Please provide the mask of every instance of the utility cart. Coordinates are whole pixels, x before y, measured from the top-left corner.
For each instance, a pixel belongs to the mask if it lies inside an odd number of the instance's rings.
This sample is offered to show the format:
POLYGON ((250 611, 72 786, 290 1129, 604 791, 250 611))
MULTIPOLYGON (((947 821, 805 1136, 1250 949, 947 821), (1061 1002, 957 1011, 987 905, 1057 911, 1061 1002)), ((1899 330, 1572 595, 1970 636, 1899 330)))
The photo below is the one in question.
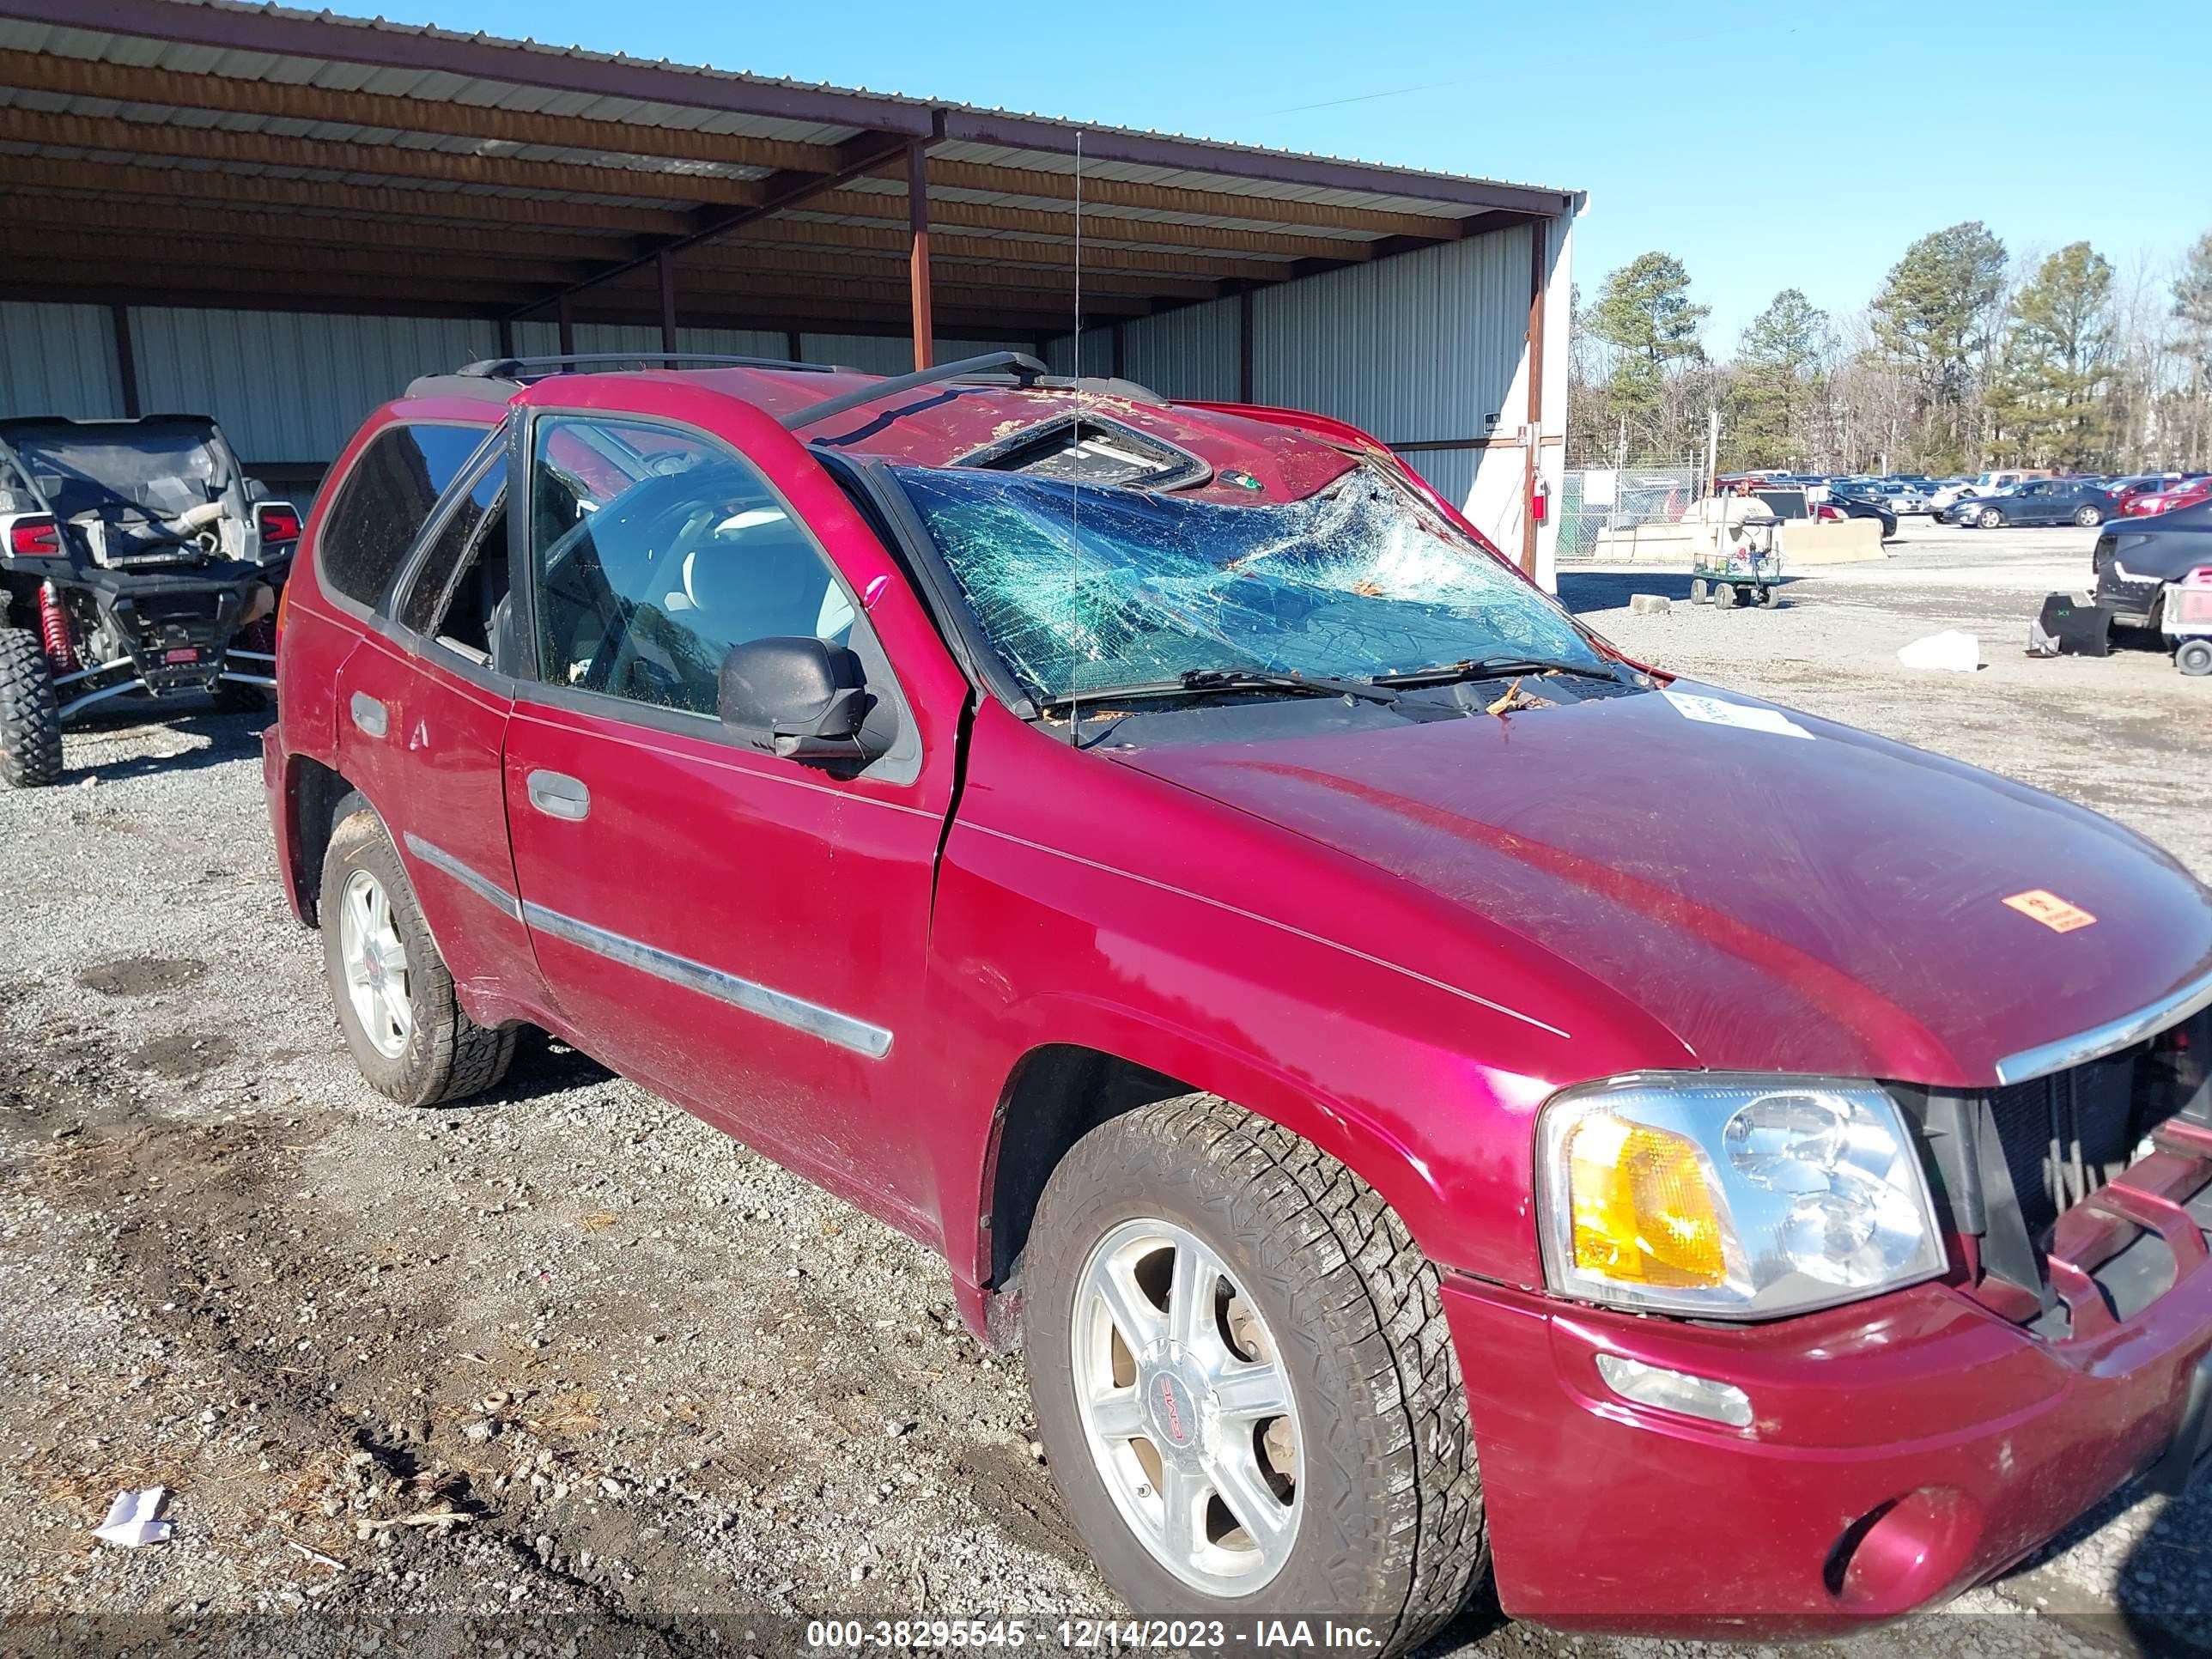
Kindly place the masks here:
POLYGON ((1774 606, 1782 567, 1778 542, 1778 519, 1766 517, 1746 519, 1718 526, 1712 548, 1700 550, 1694 556, 1690 595, 1692 604, 1711 604, 1722 609, 1753 605, 1774 606))
POLYGON ((2173 648, 2176 665, 2183 674, 2193 677, 2212 675, 2212 565, 2193 568, 2180 580, 2167 584, 2160 609, 2160 630, 2173 648))

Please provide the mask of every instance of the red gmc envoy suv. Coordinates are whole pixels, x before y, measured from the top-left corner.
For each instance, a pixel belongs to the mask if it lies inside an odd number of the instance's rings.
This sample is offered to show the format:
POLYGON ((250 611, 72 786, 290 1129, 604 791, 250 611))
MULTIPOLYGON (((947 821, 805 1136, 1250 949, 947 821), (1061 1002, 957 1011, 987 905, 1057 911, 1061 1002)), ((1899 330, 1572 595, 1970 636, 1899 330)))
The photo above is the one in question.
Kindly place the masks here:
POLYGON ((449 1102, 498 1083, 524 1023, 544 1028, 943 1253, 975 1330, 1025 1347, 1039 1428, 1070 1514, 1112 1584, 1147 1615, 1358 1615, 1395 1651, 1433 1632, 1489 1574, 1507 1613, 1550 1624, 1710 1635, 1823 1634, 1928 1606, 2006 1569, 2133 1476, 2179 1488, 2212 1445, 2212 895, 2160 849, 2091 811, 1952 761, 1628 662, 1530 583, 1379 442, 1320 416, 1182 402, 1001 353, 891 380, 786 363, 492 362, 423 380, 372 416, 336 465, 287 592, 265 779, 283 880, 300 919, 321 929, 339 1025, 368 1083, 403 1104, 449 1102))

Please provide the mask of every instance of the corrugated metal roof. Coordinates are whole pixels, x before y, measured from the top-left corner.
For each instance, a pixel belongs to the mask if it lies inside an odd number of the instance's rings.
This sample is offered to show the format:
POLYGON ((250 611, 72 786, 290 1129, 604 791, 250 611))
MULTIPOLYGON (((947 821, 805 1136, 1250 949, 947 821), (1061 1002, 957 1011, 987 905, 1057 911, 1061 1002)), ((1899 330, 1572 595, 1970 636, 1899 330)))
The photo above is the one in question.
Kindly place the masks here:
MULTIPOLYGON (((1390 178, 1534 190, 1565 197, 1563 190, 1334 156, 1316 155, 1001 108, 969 105, 600 52, 414 24, 225 0, 161 0, 165 6, 271 20, 289 20, 363 35, 495 49, 542 68, 550 63, 617 66, 695 82, 699 101, 628 99, 449 72, 161 40, 26 19, 0 20, 0 46, 250 79, 306 84, 653 125, 694 127, 723 106, 715 131, 831 144, 866 129, 864 125, 817 125, 740 114, 726 106, 743 103, 745 90, 818 94, 878 106, 882 111, 1009 118, 1066 134, 1163 141, 1215 152, 1228 165, 1218 173, 1189 170, 1194 188, 1249 187, 1255 180, 1233 161, 1261 158, 1333 161, 1372 172, 1376 194, 1388 193, 1390 178)), ((1039 152, 976 144, 974 149, 1032 157, 1039 152)), ((1164 171, 1144 182, 1182 182, 1164 171)), ((377 48, 368 43, 355 48, 373 57, 377 48)))
POLYGON ((0 295, 136 304, 389 307, 420 295, 421 311, 540 317, 563 291, 613 325, 659 309, 652 262, 674 247, 685 318, 720 326, 895 325, 908 215, 907 145, 927 144, 941 315, 1035 338, 1051 302, 1036 278, 993 280, 991 268, 1073 254, 1079 222, 1103 315, 1128 315, 1427 246, 1574 209, 1567 193, 612 54, 231 0, 11 0, 0 23, 0 243, 33 252, 40 227, 67 232, 71 203, 88 200, 112 215, 175 193, 179 209, 149 233, 195 241, 165 261, 94 262, 89 239, 71 235, 66 257, 0 264, 0 295), (362 252, 348 258, 327 228, 330 217, 359 219, 362 252), (795 242, 811 258, 767 254, 795 242), (684 259, 703 238, 714 252, 684 259))

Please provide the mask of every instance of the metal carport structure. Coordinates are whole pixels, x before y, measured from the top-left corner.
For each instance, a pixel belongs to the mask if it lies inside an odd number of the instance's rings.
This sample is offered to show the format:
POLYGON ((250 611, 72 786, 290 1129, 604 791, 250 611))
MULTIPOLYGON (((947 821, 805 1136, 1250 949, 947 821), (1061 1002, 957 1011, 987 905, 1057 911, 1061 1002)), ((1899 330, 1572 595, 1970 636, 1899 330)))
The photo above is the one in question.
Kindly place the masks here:
POLYGON ((264 468, 327 461, 343 428, 414 372, 495 351, 729 349, 898 371, 953 349, 1018 344, 1075 369, 1073 283, 1079 226, 1085 371, 1149 378, 1168 394, 1299 404, 1361 422, 1406 452, 1536 570, 1549 550, 1527 505, 1564 427, 1565 338, 1545 318, 1564 299, 1573 193, 1261 149, 224 0, 0 0, 0 410, 101 414, 169 405, 210 409, 264 468), (307 379, 295 417, 276 386, 307 379))

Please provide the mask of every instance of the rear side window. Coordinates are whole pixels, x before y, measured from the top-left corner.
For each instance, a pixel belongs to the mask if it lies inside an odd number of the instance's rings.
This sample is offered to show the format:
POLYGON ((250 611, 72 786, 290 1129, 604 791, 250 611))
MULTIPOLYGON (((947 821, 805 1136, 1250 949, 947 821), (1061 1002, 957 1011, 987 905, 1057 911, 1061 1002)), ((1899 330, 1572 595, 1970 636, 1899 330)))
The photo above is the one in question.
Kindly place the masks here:
POLYGON ((443 490, 485 440, 485 429, 473 427, 403 424, 388 428, 372 441, 343 483, 322 527, 317 556, 323 580, 333 591, 363 605, 374 606, 398 571, 443 490))

